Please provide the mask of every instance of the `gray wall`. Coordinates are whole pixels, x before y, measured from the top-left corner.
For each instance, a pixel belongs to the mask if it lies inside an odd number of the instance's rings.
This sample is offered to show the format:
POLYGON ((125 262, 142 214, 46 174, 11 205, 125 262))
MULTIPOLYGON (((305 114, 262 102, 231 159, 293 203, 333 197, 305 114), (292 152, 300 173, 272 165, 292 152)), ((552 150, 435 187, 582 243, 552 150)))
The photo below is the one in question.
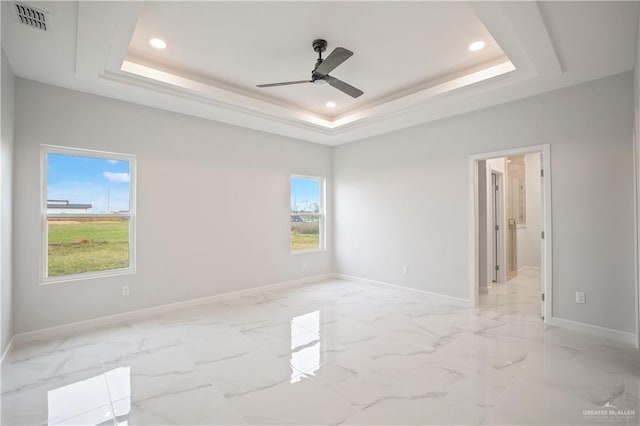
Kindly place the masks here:
POLYGON ((335 251, 337 272, 411 287, 462 298, 470 298, 469 219, 469 154, 550 143, 553 216, 553 316, 628 332, 634 332, 633 170, 632 141, 633 105, 633 75, 626 73, 553 92, 337 147, 334 151, 335 251), (575 291, 586 291, 587 304, 575 305, 575 291), (402 275, 402 266, 409 264, 409 275, 402 275))
POLYGON ((1 129, 0 166, 0 323, 0 355, 4 352, 13 334, 12 308, 12 196, 13 153, 14 135, 15 78, 10 65, 2 49, 1 56, 1 129))
POLYGON ((632 161, 633 77, 628 73, 342 146, 333 149, 18 79, 14 187, 16 191, 14 227, 14 267, 15 333, 333 271, 384 281, 469 299, 469 154, 544 143, 551 143, 554 243, 554 316, 624 331, 634 331, 634 306, 632 161), (138 274, 47 285, 39 285, 40 222, 39 153, 41 143, 137 154, 138 160, 138 274), (328 177, 328 211, 334 211, 335 233, 329 224, 327 252, 292 257, 288 249, 288 179, 291 172, 328 177), (190 205, 186 213, 163 207, 168 197, 175 203, 190 205), (574 304, 574 291, 586 291, 587 305, 574 304), (131 285, 130 297, 119 296, 121 285, 131 285), (401 275, 404 264, 409 265, 409 275, 401 275), (238 209, 250 199, 250 209, 238 209))
POLYGON ((149 307, 332 272, 331 221, 328 222, 328 252, 291 256, 289 245, 289 178, 292 173, 327 177, 329 211, 331 211, 331 150, 327 147, 176 114, 18 79, 17 88, 15 161, 15 211, 21 213, 14 218, 15 246, 14 267, 16 311, 14 317, 17 333, 149 307), (40 249, 40 144, 49 144, 125 153, 137 155, 137 274, 44 285, 39 285, 40 249), (122 285, 131 285, 131 296, 121 297, 122 285))

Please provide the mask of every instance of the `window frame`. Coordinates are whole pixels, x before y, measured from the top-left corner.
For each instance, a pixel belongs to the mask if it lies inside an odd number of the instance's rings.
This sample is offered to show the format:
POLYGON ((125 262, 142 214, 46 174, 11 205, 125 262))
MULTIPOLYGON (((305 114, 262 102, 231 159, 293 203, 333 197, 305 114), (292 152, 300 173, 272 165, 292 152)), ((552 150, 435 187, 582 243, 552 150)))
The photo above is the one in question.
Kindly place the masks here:
POLYGON ((289 176, 289 245, 291 254, 295 255, 326 251, 326 178, 321 176, 315 176, 299 174, 294 173, 289 176), (297 250, 291 249, 291 218, 294 214, 294 213, 291 213, 291 195, 292 191, 291 180, 294 178, 313 180, 318 180, 320 184, 319 204, 320 203, 319 213, 295 213, 297 216, 319 216, 319 247, 315 248, 295 249, 297 250))
POLYGON ((41 200, 40 204, 41 230, 40 284, 48 284, 132 274, 136 274, 136 164, 136 155, 94 150, 42 144, 40 149, 41 187, 41 200), (111 160, 128 161, 130 166, 129 197, 129 213, 47 213, 47 204, 48 194, 47 190, 48 172, 48 154, 56 154, 97 158, 111 160), (86 272, 48 277, 48 217, 65 218, 71 218, 116 217, 128 219, 129 227, 129 266, 125 268, 120 268, 101 271, 86 272))

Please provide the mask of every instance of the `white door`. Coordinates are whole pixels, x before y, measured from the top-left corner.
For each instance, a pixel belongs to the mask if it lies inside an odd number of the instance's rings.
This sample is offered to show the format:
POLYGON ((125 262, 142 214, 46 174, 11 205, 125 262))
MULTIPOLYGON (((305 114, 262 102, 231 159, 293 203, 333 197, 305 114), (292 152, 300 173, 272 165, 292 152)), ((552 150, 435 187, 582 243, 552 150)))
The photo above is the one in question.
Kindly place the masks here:
POLYGON ((492 281, 496 283, 500 281, 501 267, 502 263, 503 225, 503 213, 502 174, 493 170, 491 173, 491 203, 492 217, 490 233, 491 237, 490 265, 492 281))
MULTIPOLYGON (((544 322, 545 316, 545 305, 544 280, 541 278, 544 277, 544 273, 545 247, 543 239, 544 239, 544 227, 542 219, 541 220, 540 259, 541 295, 541 317, 544 322)), ((543 154, 544 153, 540 152, 540 197, 541 213, 543 214, 549 206, 545 206, 545 200, 544 193, 545 195, 544 174, 543 165, 544 163, 543 158, 543 154)))

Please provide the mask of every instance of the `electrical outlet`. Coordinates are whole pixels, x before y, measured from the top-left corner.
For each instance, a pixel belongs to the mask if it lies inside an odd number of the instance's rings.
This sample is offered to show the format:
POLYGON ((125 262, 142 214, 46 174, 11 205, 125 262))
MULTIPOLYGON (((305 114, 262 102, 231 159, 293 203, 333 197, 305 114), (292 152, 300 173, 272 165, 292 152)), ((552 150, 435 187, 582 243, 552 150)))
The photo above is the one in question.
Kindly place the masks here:
POLYGON ((129 286, 123 286, 122 289, 122 296, 129 296, 130 292, 130 290, 129 286))
POLYGON ((403 270, 402 268, 402 273, 403 275, 407 275, 408 273, 408 265, 404 265, 403 270))
POLYGON ((583 292, 576 292, 576 297, 575 295, 576 303, 580 304, 584 304, 586 303, 585 298, 585 293, 583 292))

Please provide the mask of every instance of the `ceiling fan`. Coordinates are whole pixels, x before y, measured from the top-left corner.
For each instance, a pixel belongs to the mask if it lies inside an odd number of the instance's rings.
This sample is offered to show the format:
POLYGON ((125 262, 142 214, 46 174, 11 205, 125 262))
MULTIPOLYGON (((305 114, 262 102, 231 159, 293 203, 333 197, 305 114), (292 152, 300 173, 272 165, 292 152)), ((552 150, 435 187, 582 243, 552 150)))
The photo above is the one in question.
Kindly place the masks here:
POLYGON ((313 49, 319 56, 311 75, 311 80, 294 81, 277 83, 261 84, 256 86, 261 88, 309 83, 321 85, 328 84, 337 89, 354 98, 361 96, 364 92, 328 74, 354 54, 350 50, 340 47, 335 48, 324 60, 322 57, 322 52, 326 51, 327 43, 324 39, 318 39, 313 41, 313 49))

